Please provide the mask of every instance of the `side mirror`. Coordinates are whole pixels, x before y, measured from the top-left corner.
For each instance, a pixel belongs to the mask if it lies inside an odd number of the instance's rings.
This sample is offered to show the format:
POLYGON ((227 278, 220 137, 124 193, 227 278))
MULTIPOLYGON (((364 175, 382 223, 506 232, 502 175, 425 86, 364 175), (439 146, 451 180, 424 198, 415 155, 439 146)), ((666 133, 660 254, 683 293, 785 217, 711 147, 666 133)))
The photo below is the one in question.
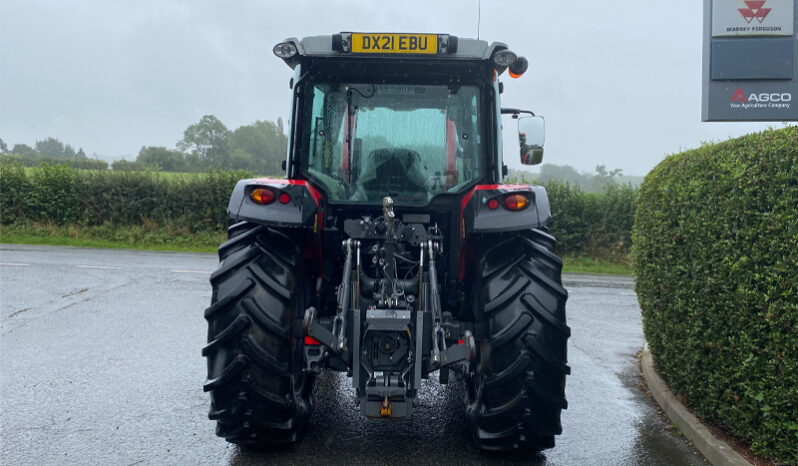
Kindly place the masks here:
POLYGON ((543 147, 545 140, 545 119, 541 116, 523 116, 518 119, 518 126, 521 163, 525 165, 536 165, 542 163, 543 151, 543 147))

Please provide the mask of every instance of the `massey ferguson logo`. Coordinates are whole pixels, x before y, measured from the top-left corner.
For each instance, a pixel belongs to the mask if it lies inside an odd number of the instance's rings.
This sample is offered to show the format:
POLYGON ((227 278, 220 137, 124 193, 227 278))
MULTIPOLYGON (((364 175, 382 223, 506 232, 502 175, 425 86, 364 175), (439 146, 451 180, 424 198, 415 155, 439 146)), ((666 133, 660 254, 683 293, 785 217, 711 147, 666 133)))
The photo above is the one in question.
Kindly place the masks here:
POLYGON ((791 104, 792 94, 788 92, 754 93, 746 94, 739 86, 731 97, 730 102, 731 109, 762 109, 766 108, 775 109, 789 109, 791 104))
POLYGON ((746 1, 744 2, 748 8, 740 8, 738 10, 747 23, 751 23, 755 17, 761 24, 770 12, 772 8, 765 8, 763 7, 767 0, 760 0, 758 1, 746 1))

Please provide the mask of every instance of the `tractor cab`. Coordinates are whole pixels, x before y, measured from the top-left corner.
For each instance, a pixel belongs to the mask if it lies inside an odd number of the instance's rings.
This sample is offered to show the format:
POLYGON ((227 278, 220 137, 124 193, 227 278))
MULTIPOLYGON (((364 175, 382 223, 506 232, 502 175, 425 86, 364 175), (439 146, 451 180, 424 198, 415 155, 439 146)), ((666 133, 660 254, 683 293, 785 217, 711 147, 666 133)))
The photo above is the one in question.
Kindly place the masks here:
MULTIPOLYGON (((424 205, 441 193, 463 193, 479 183, 499 183, 503 173, 499 95, 502 88, 497 78, 508 69, 512 77, 520 77, 527 69, 528 61, 508 49, 506 45, 439 34, 388 34, 343 33, 335 35, 286 40, 274 46, 274 53, 294 69, 291 132, 287 171, 288 178, 306 179, 323 191, 329 203, 379 203, 389 194, 397 205, 424 205)), ((542 147, 542 118, 535 135, 524 135, 525 142, 536 139, 542 147)))

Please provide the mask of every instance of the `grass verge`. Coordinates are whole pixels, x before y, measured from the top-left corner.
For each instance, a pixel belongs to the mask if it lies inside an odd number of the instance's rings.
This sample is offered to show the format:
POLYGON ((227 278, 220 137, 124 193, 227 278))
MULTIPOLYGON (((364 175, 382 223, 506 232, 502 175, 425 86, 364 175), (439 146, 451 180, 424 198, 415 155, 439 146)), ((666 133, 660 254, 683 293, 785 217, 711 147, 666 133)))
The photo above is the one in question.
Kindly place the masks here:
MULTIPOLYGON (((226 240, 226 232, 189 231, 183 228, 161 227, 147 222, 143 225, 120 227, 111 225, 87 226, 71 225, 65 226, 48 223, 21 223, 9 225, 0 225, 0 242, 4 243, 127 249, 197 252, 215 252, 220 244, 226 240)), ((599 259, 579 256, 564 258, 563 272, 601 274, 632 275, 632 268, 622 260, 599 259)))
POLYGON ((119 227, 111 225, 89 226, 63 226, 45 223, 27 223, 23 224, 0 225, 0 242, 4 243, 87 247, 192 252, 215 252, 220 244, 227 239, 225 232, 193 232, 180 228, 162 228, 147 224, 139 226, 119 227))
POLYGON ((630 276, 634 274, 630 264, 627 261, 615 259, 602 259, 580 256, 567 256, 563 258, 563 271, 570 273, 612 274, 613 275, 625 275, 630 276))

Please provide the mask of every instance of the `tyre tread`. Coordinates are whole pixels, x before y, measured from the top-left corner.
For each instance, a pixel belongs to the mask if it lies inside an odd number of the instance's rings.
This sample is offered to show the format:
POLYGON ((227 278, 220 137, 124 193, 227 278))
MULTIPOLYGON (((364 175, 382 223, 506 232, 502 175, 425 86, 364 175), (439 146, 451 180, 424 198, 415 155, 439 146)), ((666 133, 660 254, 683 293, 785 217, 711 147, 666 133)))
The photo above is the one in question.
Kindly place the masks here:
POLYGON ((293 443, 299 439, 310 418, 315 390, 315 377, 303 376, 300 344, 292 335, 297 313, 303 310, 310 293, 305 290, 307 280, 303 280, 303 259, 295 240, 275 229, 242 221, 229 228, 229 239, 219 247, 220 266, 211 276, 213 291, 212 303, 205 311, 208 327, 208 342, 202 351, 208 362, 208 377, 202 389, 211 394, 210 420, 216 420, 216 434, 230 442, 246 446, 293 443))
POLYGON ((479 373, 466 378, 472 386, 467 389, 467 410, 475 445, 482 450, 501 451, 513 450, 534 451, 554 447, 554 435, 561 433, 560 414, 567 406, 564 390, 565 376, 570 373, 565 356, 565 347, 571 332, 564 319, 564 309, 567 293, 561 283, 562 260, 554 254, 555 238, 540 229, 524 232, 508 234, 482 242, 489 245, 477 253, 475 286, 476 316, 489 330, 483 341, 482 358, 475 369, 479 373))

